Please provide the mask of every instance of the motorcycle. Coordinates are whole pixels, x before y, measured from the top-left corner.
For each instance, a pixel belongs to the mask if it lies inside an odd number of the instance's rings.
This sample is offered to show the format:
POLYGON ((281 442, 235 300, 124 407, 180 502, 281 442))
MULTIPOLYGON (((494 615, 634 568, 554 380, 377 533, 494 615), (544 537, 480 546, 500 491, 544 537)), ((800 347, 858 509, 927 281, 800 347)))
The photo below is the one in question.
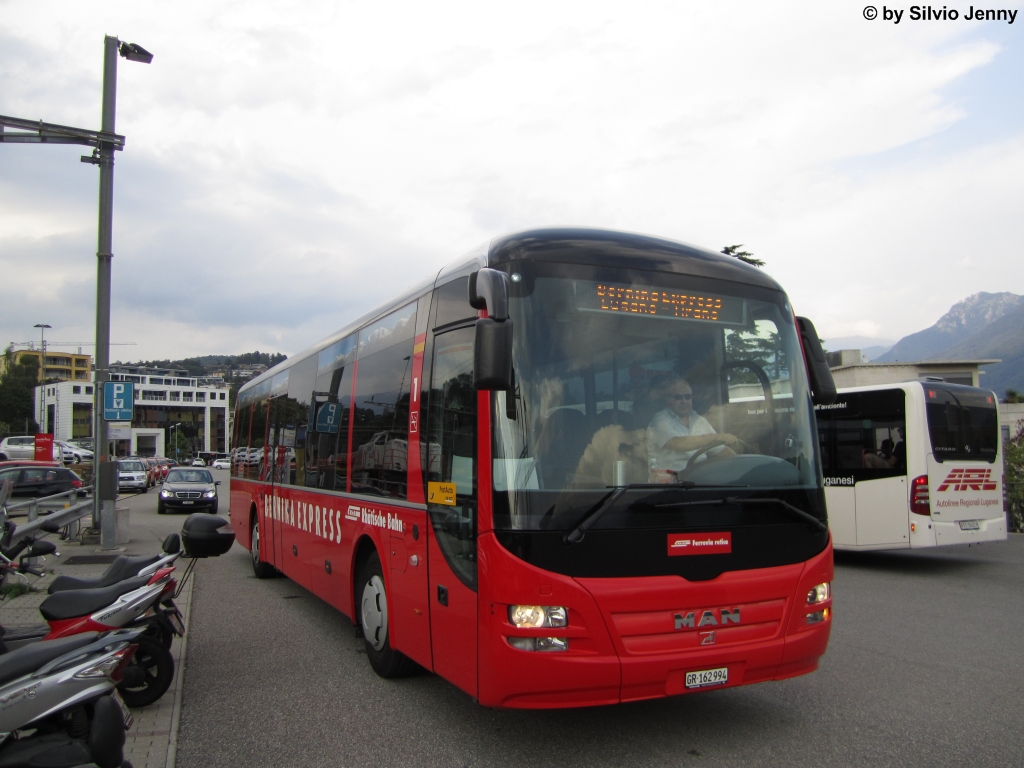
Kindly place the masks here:
POLYGON ((0 657, 0 764, 6 768, 84 768, 91 765, 100 768, 132 768, 122 757, 126 728, 131 725, 132 717, 114 687, 135 654, 141 630, 122 630, 103 634, 90 632, 28 646, 0 657))

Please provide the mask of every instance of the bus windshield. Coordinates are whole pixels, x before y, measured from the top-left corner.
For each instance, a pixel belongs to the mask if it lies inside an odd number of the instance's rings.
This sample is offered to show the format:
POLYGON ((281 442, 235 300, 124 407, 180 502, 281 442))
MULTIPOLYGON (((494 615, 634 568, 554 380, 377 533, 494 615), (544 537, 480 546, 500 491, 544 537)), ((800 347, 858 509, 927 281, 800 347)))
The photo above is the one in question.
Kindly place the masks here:
POLYGON ((786 297, 778 292, 696 277, 644 271, 528 262, 511 264, 510 312, 514 323, 514 393, 498 392, 494 398, 494 450, 495 526, 503 530, 570 529, 585 511, 613 489, 626 489, 629 501, 602 515, 598 528, 663 527, 681 519, 683 508, 648 514, 637 511, 636 499, 693 490, 699 499, 703 489, 755 489, 814 490, 819 472, 812 408, 799 343, 786 297))

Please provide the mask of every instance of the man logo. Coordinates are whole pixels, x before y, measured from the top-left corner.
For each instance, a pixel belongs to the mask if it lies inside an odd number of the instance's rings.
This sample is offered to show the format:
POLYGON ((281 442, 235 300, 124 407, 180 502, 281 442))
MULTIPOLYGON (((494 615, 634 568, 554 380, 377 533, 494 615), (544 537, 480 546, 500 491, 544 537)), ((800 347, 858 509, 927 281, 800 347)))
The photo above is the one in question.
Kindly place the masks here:
POLYGON ((714 631, 700 633, 700 643, 702 646, 711 645, 715 644, 716 640, 715 633, 714 631))
POLYGON ((731 609, 724 608, 717 611, 711 610, 703 610, 698 623, 694 611, 674 614, 674 628, 679 631, 688 628, 699 628, 709 626, 723 626, 732 623, 737 625, 741 623, 740 608, 736 607, 731 609))

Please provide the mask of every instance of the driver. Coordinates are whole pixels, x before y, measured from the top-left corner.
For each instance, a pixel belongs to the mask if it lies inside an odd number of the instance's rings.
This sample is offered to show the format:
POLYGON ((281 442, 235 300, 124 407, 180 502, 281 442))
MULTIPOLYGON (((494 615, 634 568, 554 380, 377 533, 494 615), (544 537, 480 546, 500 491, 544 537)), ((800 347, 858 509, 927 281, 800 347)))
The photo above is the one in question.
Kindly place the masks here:
POLYGON ((682 377, 675 377, 667 382, 662 390, 666 407, 652 418, 647 429, 647 445, 651 478, 656 482, 673 482, 676 474, 685 469, 690 458, 698 451, 710 445, 718 445, 708 450, 706 455, 698 458, 698 463, 713 454, 719 458, 734 457, 740 441, 729 433, 718 434, 707 419, 693 411, 693 392, 689 383, 682 377))

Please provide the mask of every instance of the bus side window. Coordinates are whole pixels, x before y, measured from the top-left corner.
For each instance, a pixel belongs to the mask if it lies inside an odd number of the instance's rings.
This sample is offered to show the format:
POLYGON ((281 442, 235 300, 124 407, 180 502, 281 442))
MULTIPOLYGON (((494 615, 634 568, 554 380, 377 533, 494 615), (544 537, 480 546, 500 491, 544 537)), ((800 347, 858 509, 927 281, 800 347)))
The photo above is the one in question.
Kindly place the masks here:
MULTIPOLYGON (((251 422, 252 406, 247 403, 237 408, 235 420, 235 435, 233 440, 231 473, 233 477, 245 478, 248 464, 248 456, 249 434, 251 422)), ((173 439, 178 439, 175 433, 173 439)), ((171 448, 172 452, 174 448, 172 444, 171 448)))
POLYGON ((413 340, 417 303, 413 302, 360 331, 352 428, 351 492, 407 499, 408 443, 410 393, 412 381, 413 340))
POLYGON ((477 482, 476 446, 477 394, 472 382, 474 337, 474 327, 466 327, 435 336, 432 381, 429 404, 430 412, 427 434, 428 452, 428 508, 438 543, 448 564, 457 577, 469 588, 475 590, 477 581, 476 542, 477 482), (455 486, 453 498, 440 486, 455 486))

